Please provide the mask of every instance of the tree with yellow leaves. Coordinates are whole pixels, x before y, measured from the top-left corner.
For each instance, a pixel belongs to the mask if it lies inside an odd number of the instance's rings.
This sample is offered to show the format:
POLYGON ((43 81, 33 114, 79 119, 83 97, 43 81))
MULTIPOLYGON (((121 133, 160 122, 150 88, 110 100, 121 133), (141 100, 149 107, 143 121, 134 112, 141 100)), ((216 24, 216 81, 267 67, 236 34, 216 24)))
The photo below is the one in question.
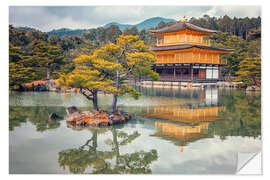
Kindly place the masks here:
POLYGON ((114 68, 117 68, 117 65, 113 63, 106 61, 102 59, 98 59, 93 56, 84 55, 80 55, 80 56, 73 60, 73 61, 75 65, 75 69, 70 73, 66 75, 61 76, 57 83, 60 85, 66 85, 71 87, 78 88, 80 89, 80 93, 85 96, 88 100, 92 100, 94 109, 99 111, 98 100, 98 91, 113 92, 115 91, 113 86, 113 82, 108 77, 111 70, 112 72, 114 68))
POLYGON ((127 36, 121 35, 117 40, 116 46, 119 47, 120 51, 115 57, 111 59, 114 63, 119 64, 123 67, 119 69, 115 69, 112 79, 114 81, 114 85, 117 90, 118 91, 114 93, 113 97, 112 110, 113 112, 117 111, 117 102, 119 93, 122 94, 129 93, 135 98, 139 97, 140 93, 134 90, 132 86, 127 86, 123 81, 127 79, 127 76, 135 78, 142 77, 140 76, 150 77, 155 80, 159 79, 158 78, 158 74, 151 70, 151 66, 156 60, 154 54, 149 50, 149 46, 146 46, 143 41, 139 40, 139 36, 135 36, 129 35, 127 36))
POLYGON ((94 109, 99 110, 98 105, 98 91, 104 91, 113 94, 112 112, 117 112, 117 101, 119 95, 129 94, 136 98, 140 97, 140 93, 136 91, 133 87, 126 84, 123 82, 129 77, 136 78, 140 76, 147 76, 153 78, 155 81, 158 77, 158 74, 151 70, 151 66, 156 60, 154 55, 144 43, 143 41, 140 41, 138 36, 122 36, 117 39, 117 44, 108 44, 94 51, 92 55, 80 55, 78 58, 74 59, 75 69, 70 73, 61 77, 59 80, 59 84, 80 88, 80 92, 89 99, 93 101, 94 109))

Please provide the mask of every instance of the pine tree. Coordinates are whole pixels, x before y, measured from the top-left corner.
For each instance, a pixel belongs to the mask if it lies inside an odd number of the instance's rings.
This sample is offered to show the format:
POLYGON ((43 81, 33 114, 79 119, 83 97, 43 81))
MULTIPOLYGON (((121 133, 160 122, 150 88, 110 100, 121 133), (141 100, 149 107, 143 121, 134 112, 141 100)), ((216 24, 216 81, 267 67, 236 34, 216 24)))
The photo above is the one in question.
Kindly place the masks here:
POLYGON ((255 58, 247 58, 240 62, 239 66, 239 70, 236 73, 238 76, 236 80, 236 81, 240 81, 247 85, 253 85, 260 86, 261 74, 261 58, 259 57, 255 58))
POLYGON ((24 62, 25 57, 21 56, 20 48, 12 45, 9 45, 9 86, 12 88, 17 85, 17 86, 21 86, 24 82, 25 83, 29 82, 37 78, 37 74, 34 68, 30 66, 27 65, 25 61, 24 62))
POLYGON ((93 102, 94 109, 99 110, 98 103, 98 91, 102 91, 113 94, 112 112, 117 112, 117 101, 119 95, 129 94, 135 98, 139 97, 140 93, 124 82, 129 77, 137 78, 141 76, 148 76, 154 79, 158 79, 158 74, 151 70, 151 66, 155 61, 155 57, 153 53, 149 51, 149 47, 145 45, 143 41, 140 41, 138 36, 122 36, 117 39, 117 44, 108 44, 94 51, 92 55, 81 55, 73 61, 75 65, 75 69, 70 73, 61 77, 58 82, 61 85, 65 85, 73 87, 80 88, 80 91, 85 97, 93 102))
POLYGON ((58 79, 58 84, 61 85, 68 86, 80 89, 80 93, 93 102, 93 106, 95 110, 99 110, 98 101, 98 91, 102 91, 110 93, 115 91, 115 88, 113 87, 113 83, 108 77, 110 73, 113 69, 118 68, 118 65, 101 59, 96 58, 94 55, 89 56, 87 55, 81 55, 73 61, 75 65, 75 69, 70 73, 66 75, 61 76, 59 80, 58 79))
POLYGON ((154 80, 158 79, 158 74, 151 70, 151 65, 156 61, 154 54, 149 50, 149 46, 146 46, 143 41, 139 40, 139 36, 134 36, 130 35, 126 36, 122 35, 117 39, 117 44, 110 44, 101 48, 101 49, 94 54, 99 58, 102 58, 110 62, 117 64, 119 68, 114 69, 114 71, 110 74, 109 78, 114 82, 114 86, 117 91, 113 93, 112 111, 115 112, 117 111, 117 107, 118 95, 129 94, 136 99, 140 96, 140 93, 136 91, 133 87, 127 85, 123 82, 129 77, 137 78, 143 76, 147 76, 153 78, 154 80))
POLYGON ((51 78, 51 74, 59 65, 64 63, 63 60, 63 51, 57 46, 53 46, 43 42, 39 42, 36 46, 33 51, 33 63, 35 63, 38 67, 42 68, 46 68, 47 74, 47 79, 50 80, 51 78))

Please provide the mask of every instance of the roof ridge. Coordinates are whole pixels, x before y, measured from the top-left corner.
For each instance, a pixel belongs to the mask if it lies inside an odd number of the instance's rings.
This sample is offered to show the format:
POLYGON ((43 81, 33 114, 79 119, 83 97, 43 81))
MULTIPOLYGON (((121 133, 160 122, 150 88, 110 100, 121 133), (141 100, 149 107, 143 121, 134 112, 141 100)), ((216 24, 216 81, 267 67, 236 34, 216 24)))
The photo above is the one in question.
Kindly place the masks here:
POLYGON ((149 32, 155 33, 159 33, 160 31, 160 33, 171 32, 175 32, 183 30, 186 28, 187 28, 194 31, 203 32, 214 33, 218 31, 214 30, 213 30, 197 26, 197 25, 192 24, 188 22, 178 22, 174 24, 173 25, 164 27, 160 29, 153 30, 149 30, 149 32))

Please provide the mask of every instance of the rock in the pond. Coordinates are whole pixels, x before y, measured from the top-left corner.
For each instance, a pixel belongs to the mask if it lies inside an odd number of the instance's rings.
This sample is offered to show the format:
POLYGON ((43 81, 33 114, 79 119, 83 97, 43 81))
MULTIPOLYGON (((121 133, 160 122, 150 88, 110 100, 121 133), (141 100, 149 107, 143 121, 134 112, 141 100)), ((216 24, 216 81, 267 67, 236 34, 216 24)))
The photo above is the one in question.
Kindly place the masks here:
POLYGON ((130 119, 130 117, 127 112, 111 113, 104 111, 97 111, 93 112, 87 111, 81 111, 74 106, 73 106, 66 109, 67 113, 67 120, 66 118, 67 123, 69 123, 78 126, 107 126, 121 123, 125 122, 130 119))
POLYGON ((51 113, 49 116, 49 119, 52 120, 56 120, 62 118, 55 113, 51 113))

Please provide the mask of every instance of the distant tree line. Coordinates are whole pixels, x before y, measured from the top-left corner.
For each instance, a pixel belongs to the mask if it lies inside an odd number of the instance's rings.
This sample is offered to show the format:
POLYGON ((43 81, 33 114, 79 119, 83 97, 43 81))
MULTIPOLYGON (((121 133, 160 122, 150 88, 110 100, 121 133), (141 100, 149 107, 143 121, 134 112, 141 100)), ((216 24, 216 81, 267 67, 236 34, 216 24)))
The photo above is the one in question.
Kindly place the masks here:
POLYGON ((226 15, 222 17, 219 18, 215 17, 211 17, 207 15, 202 16, 204 17, 198 18, 194 18, 194 17, 189 20, 190 23, 206 28, 220 31, 224 32, 228 32, 229 34, 239 36, 246 40, 247 40, 248 36, 248 35, 253 29, 257 29, 261 27, 261 17, 253 18, 247 18, 249 17, 241 18, 235 18, 237 17, 231 18, 226 15))
MULTIPOLYGON (((145 44, 149 46, 155 45, 157 38, 144 29, 140 31, 135 27, 121 31, 117 25, 112 25, 108 28, 99 27, 95 29, 91 29, 87 31, 81 36, 73 36, 73 35, 61 37, 55 36, 50 36, 46 33, 30 28, 16 28, 11 25, 9 27, 9 46, 10 86, 19 85, 26 82, 30 82, 34 80, 46 78, 57 78, 62 74, 66 74, 72 71, 75 67, 72 60, 82 54, 90 54, 96 49, 110 43, 116 43, 116 39, 123 35, 138 35, 140 40, 144 41, 145 44)), ((240 62, 247 58, 260 58, 261 54, 261 18, 232 18, 225 16, 218 18, 206 15, 200 18, 191 18, 189 22, 199 26, 219 31, 217 33, 209 37, 214 47, 226 48, 236 50, 232 53, 221 56, 228 61, 226 70, 222 73, 229 76, 236 76, 240 66, 240 62)), ((158 26, 152 29, 157 29, 174 24, 176 22, 165 23, 161 21, 158 26)), ((260 69, 257 62, 256 67, 260 69)), ((243 73, 240 73, 243 77, 243 73)))

